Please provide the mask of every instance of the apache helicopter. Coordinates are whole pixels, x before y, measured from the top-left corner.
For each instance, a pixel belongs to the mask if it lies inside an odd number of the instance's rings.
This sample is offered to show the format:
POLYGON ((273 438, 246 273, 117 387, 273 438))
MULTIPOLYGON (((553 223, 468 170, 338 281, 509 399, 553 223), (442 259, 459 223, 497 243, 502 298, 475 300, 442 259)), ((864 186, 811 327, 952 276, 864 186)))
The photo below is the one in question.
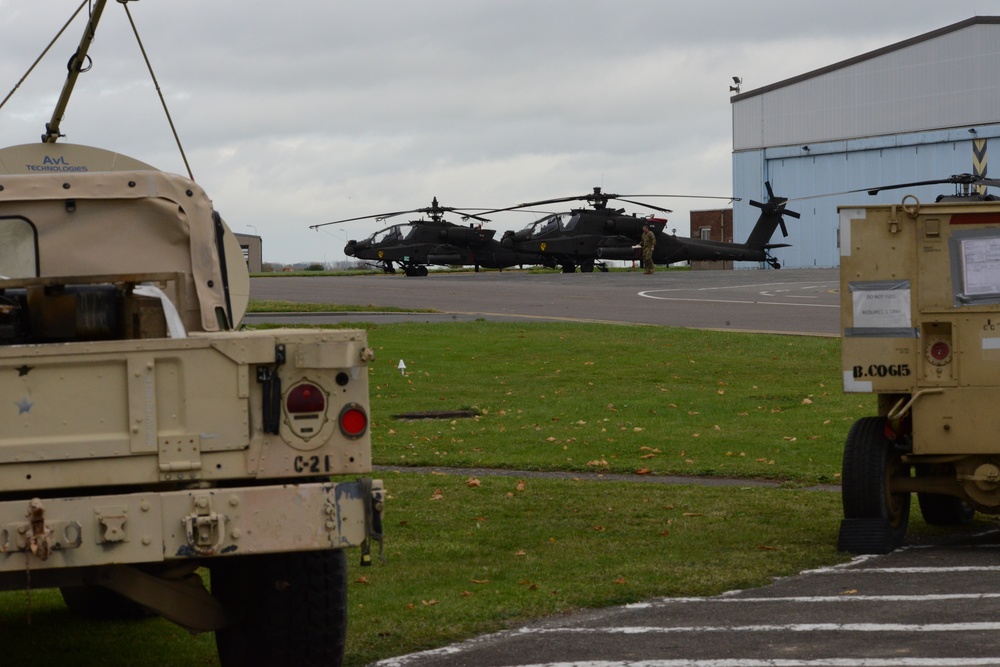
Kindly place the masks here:
MULTIPOLYGON (((523 252, 530 252, 554 258, 565 273, 573 272, 578 264, 582 272, 591 272, 596 267, 603 271, 608 270, 600 260, 636 260, 642 257, 638 247, 643 227, 648 225, 658 238, 653 257, 654 264, 666 264, 688 260, 713 260, 766 261, 777 269, 781 267, 769 253, 770 249, 788 245, 767 243, 779 224, 787 237, 781 213, 799 217, 797 213, 784 210, 785 199, 775 197, 767 184, 770 200, 766 204, 750 203, 762 209, 762 214, 747 243, 730 243, 676 237, 663 231, 666 220, 662 218, 626 215, 623 209, 608 209, 607 202, 613 199, 642 206, 665 214, 672 211, 632 199, 643 197, 680 197, 680 195, 623 195, 603 193, 597 186, 587 195, 532 202, 490 212, 507 211, 577 200, 586 201, 591 207, 549 215, 516 232, 507 232, 500 242, 506 247, 523 252)), ((733 202, 734 198, 698 196, 689 198, 725 199, 733 202)))
POLYGON ((490 220, 461 209, 440 206, 435 196, 430 207, 363 216, 314 225, 309 228, 316 229, 324 226, 368 219, 384 220, 391 217, 413 213, 427 214, 428 218, 393 225, 378 231, 364 240, 349 240, 343 251, 347 256, 372 261, 386 273, 392 274, 396 272, 395 264, 400 264, 406 276, 427 276, 427 265, 472 265, 478 273, 480 267, 502 269, 514 266, 542 264, 554 266, 554 262, 538 255, 523 253, 506 248, 493 238, 496 231, 482 228, 482 224, 490 220), (466 220, 473 219, 480 223, 463 226, 444 219, 445 213, 454 213, 466 220))
POLYGON ((607 208, 608 200, 617 200, 642 206, 665 214, 671 210, 632 200, 625 197, 654 197, 663 195, 621 195, 604 193, 596 186, 591 194, 524 203, 516 206, 488 211, 488 214, 572 201, 586 201, 591 208, 573 209, 569 212, 549 214, 516 232, 510 231, 504 233, 500 243, 506 248, 546 258, 560 266, 564 273, 573 273, 579 265, 581 272, 608 271, 601 259, 600 250, 626 250, 631 253, 633 246, 639 242, 643 226, 649 225, 658 233, 668 221, 664 218, 646 217, 625 214, 624 209, 607 208))
MULTIPOLYGON (((652 258, 654 264, 669 264, 684 261, 736 261, 765 262, 775 269, 781 269, 780 262, 769 253, 772 249, 790 246, 784 243, 774 244, 769 243, 775 230, 780 227, 783 237, 789 236, 783 217, 787 215, 796 219, 800 217, 799 213, 785 208, 788 199, 775 196, 769 182, 765 182, 768 200, 762 203, 750 199, 750 205, 759 208, 761 212, 746 242, 739 243, 680 237, 657 232, 652 258)), ((624 249, 614 248, 602 248, 597 252, 602 259, 641 259, 641 250, 637 248, 624 249)))

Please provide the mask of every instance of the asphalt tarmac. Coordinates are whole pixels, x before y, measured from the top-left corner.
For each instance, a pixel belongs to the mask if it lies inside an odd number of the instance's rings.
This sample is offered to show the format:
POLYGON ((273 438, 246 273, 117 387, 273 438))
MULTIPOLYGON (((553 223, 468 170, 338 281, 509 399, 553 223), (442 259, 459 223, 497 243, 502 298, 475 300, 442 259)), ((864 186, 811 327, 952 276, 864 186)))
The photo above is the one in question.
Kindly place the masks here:
POLYGON ((446 273, 426 276, 378 275, 343 277, 297 277, 252 278, 251 298, 317 303, 389 306, 400 308, 433 309, 437 313, 397 314, 324 314, 250 315, 245 320, 314 323, 341 321, 437 321, 483 319, 511 321, 548 320, 625 323, 738 331, 769 332, 839 336, 839 274, 837 269, 770 270, 664 271, 645 276, 641 271, 580 274, 510 272, 446 273))
MULTIPOLYGON (((438 649, 384 660, 377 667, 945 667, 1000 666, 1000 531, 971 535, 944 534, 932 543, 910 544, 885 556, 859 556, 844 566, 802 573, 759 589, 733 592, 711 598, 673 598, 552 618, 438 649)), ((370 276, 343 278, 253 278, 251 285, 252 298, 434 309, 439 313, 406 315, 254 316, 274 321, 401 320, 432 321, 474 319, 591 321, 809 335, 839 336, 839 286, 837 269, 694 272, 559 274, 496 273, 432 275, 425 278, 370 276)))

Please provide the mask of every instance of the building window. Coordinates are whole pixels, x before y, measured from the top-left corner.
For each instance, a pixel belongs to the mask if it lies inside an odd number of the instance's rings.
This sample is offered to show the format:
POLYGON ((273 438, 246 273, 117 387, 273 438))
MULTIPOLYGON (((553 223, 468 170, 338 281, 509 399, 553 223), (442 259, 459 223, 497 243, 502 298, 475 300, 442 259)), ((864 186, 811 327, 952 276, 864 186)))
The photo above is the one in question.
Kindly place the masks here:
POLYGON ((711 240, 712 234, 711 235, 712 229, 711 227, 700 227, 700 240, 711 240))

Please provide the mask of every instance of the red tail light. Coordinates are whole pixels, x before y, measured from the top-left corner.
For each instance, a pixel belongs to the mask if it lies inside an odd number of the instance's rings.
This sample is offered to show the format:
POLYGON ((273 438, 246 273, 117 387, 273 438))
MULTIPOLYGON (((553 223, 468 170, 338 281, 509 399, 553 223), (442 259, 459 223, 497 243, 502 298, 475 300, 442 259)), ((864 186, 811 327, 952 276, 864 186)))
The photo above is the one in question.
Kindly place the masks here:
POLYGON ((345 406, 340 414, 339 423, 341 432, 347 437, 353 439, 359 438, 367 431, 368 423, 368 418, 366 413, 361 406, 352 403, 345 406))
POLYGON ((289 414, 314 413, 320 413, 324 411, 326 406, 326 398, 324 392, 317 386, 307 382, 295 386, 289 392, 286 401, 286 408, 289 414))

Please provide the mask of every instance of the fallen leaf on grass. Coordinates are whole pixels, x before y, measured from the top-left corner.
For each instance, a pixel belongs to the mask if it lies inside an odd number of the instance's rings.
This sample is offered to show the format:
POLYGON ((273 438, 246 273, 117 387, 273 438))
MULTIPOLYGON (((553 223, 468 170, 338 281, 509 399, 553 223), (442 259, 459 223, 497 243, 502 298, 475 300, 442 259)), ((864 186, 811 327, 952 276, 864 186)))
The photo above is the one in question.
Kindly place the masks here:
POLYGON ((368 584, 370 583, 365 576, 359 576, 354 582, 354 583, 363 584, 368 584))
POLYGON ((765 545, 758 545, 757 548, 758 550, 771 551, 778 551, 781 550, 777 547, 765 545))
POLYGON ((439 604, 439 601, 434 599, 430 599, 432 600, 423 600, 421 601, 421 605, 426 606, 433 606, 439 604))
POLYGON ((526 556, 526 552, 522 550, 520 550, 514 554, 516 558, 517 557, 521 557, 526 556))
POLYGON ((466 480, 466 486, 471 487, 481 487, 481 481, 476 478, 470 478, 466 480))
POLYGON ((657 455, 651 453, 650 454, 642 455, 638 458, 643 459, 648 459, 653 458, 657 455))
POLYGON ((705 514, 701 513, 686 512, 682 514, 682 516, 687 517, 700 517, 705 516, 703 515, 705 514))
POLYGON ((643 475, 650 474, 651 470, 647 468, 639 468, 634 471, 635 474, 639 475, 643 475))
POLYGON ((464 597, 469 597, 473 596, 473 593, 469 591, 463 591, 461 595, 464 597))
POLYGON ((605 531, 605 527, 600 525, 596 525, 598 526, 593 526, 592 528, 594 531, 601 532, 605 531))
POLYGON ((516 490, 520 492, 520 491, 524 491, 526 488, 526 483, 524 480, 520 480, 516 486, 516 490))
POLYGON ((614 580, 614 583, 618 585, 622 585, 627 583, 627 581, 625 577, 619 577, 614 580))
POLYGON ((430 500, 439 500, 443 499, 443 494, 441 490, 442 489, 435 489, 430 498, 430 500))
POLYGON ((587 465, 592 467, 609 466, 608 462, 603 458, 599 460, 588 461, 587 465))

